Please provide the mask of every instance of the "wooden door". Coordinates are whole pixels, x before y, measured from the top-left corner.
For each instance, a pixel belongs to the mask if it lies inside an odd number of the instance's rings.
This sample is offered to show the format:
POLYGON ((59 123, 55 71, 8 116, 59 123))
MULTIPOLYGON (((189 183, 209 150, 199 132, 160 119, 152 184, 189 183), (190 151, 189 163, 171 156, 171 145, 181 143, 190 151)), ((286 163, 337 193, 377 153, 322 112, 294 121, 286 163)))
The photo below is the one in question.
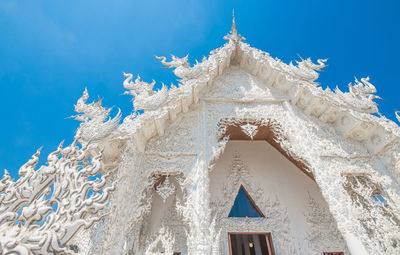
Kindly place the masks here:
POLYGON ((238 233, 228 233, 230 255, 275 255, 273 248, 271 234, 269 233, 247 232, 242 232, 238 233))

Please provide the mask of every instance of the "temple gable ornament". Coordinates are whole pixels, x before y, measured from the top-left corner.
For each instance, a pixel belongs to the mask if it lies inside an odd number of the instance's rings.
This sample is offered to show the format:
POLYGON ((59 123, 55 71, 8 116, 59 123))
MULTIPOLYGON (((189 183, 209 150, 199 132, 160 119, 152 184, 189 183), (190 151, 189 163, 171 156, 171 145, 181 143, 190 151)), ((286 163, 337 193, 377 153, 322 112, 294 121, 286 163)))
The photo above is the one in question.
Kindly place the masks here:
POLYGON ((256 135, 258 130, 258 126, 252 125, 248 123, 244 125, 242 125, 240 126, 244 133, 251 138, 252 141, 255 135, 256 135))
MULTIPOLYGON (((179 84, 154 91, 155 81, 149 83, 124 72, 124 94, 132 96, 132 112, 122 119, 122 113, 111 114, 111 108, 102 107, 101 100, 90 102, 86 88, 75 106, 75 119, 80 121, 73 142, 65 148, 62 142, 49 156, 46 164, 37 167, 41 148, 19 169, 19 179, 13 181, 6 169, 0 183, 0 254, 175 254, 188 255, 229 254, 232 243, 227 238, 269 238, 263 241, 278 254, 331 254, 337 252, 347 254, 400 254, 400 187, 400 126, 379 114, 376 91, 368 76, 349 84, 349 91, 322 89, 317 82, 320 73, 326 66, 327 59, 318 59, 315 64, 309 57, 287 64, 265 52, 250 46, 238 32, 234 17, 231 32, 225 36, 226 43, 192 66, 188 56, 155 57, 179 78, 179 84), (264 217, 227 217, 242 186, 264 217)), ((251 249, 266 246, 254 240, 237 239, 236 244, 247 244, 251 249)))
POLYGON ((175 187, 174 185, 169 182, 169 176, 167 176, 164 181, 157 186, 156 191, 162 198, 163 199, 163 203, 165 203, 166 199, 174 193, 176 188, 175 187))
POLYGON ((164 104, 168 97, 168 91, 167 87, 163 84, 162 89, 156 92, 152 90, 156 82, 154 80, 150 83, 142 82, 139 74, 134 82, 132 81, 133 75, 131 74, 123 73, 126 78, 123 84, 124 88, 128 90, 123 93, 128 94, 133 96, 133 106, 135 110, 152 110, 157 108, 164 104))

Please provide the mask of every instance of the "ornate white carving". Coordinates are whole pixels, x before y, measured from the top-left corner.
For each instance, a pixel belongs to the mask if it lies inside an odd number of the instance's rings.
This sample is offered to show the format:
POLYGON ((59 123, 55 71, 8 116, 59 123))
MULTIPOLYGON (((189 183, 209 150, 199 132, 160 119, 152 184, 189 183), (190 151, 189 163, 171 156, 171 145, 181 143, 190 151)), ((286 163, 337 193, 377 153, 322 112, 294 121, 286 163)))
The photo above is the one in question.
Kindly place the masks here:
POLYGON ((218 234, 215 230, 215 220, 211 220, 211 209, 209 206, 210 197, 209 188, 209 183, 208 168, 203 160, 198 160, 195 165, 195 167, 190 174, 180 185, 184 188, 183 201, 177 201, 177 209, 189 226, 189 230, 187 233, 187 240, 188 254, 210 254, 212 249, 215 245, 216 239, 215 239, 218 234))
POLYGON ((206 70, 204 64, 198 63, 196 60, 196 65, 192 67, 190 67, 190 65, 188 61, 188 55, 182 58, 179 58, 173 55, 171 55, 172 60, 169 62, 166 61, 166 57, 160 56, 162 57, 156 56, 157 59, 161 60, 161 63, 169 68, 175 68, 173 72, 176 76, 181 78, 184 79, 193 79, 198 77, 206 70))
POLYGON ((149 239, 147 243, 146 248, 145 255, 157 255, 162 254, 169 255, 173 255, 174 250, 173 249, 175 241, 175 238, 172 232, 167 229, 166 227, 162 226, 161 227, 159 231, 156 235, 155 237, 149 239))
POLYGON ((29 161, 20 168, 20 178, 14 182, 6 172, 1 182, 0 193, 0 250, 2 254, 37 254, 60 253, 69 254, 71 247, 66 244, 80 228, 88 228, 105 216, 101 211, 105 208, 110 192, 115 186, 108 184, 108 175, 104 174, 100 177, 90 179, 100 175, 101 153, 90 159, 87 155, 88 151, 96 148, 95 143, 79 149, 76 139, 72 144, 64 148, 61 143, 56 151, 49 155, 47 165, 42 166, 36 171, 34 170, 38 161, 40 149, 35 153, 29 161))
MULTIPOLYGON (((229 121, 223 125, 217 126, 222 119, 231 119, 233 124, 240 120, 250 119, 265 125, 271 125, 282 148, 294 158, 302 160, 312 171, 321 190, 330 207, 335 209, 332 213, 338 222, 340 232, 362 233, 357 230, 361 222, 354 218, 346 208, 354 208, 353 204, 348 201, 344 189, 337 188, 344 183, 339 174, 350 169, 377 169, 381 167, 372 166, 372 160, 367 156, 369 167, 359 162, 339 166, 335 159, 347 160, 367 155, 371 148, 378 151, 390 141, 390 136, 376 129, 376 125, 399 135, 398 127, 385 120, 364 115, 365 112, 373 112, 370 108, 360 107, 356 101, 350 98, 366 95, 365 100, 373 100, 367 93, 372 93, 371 87, 364 91, 358 86, 352 88, 353 94, 342 98, 340 92, 336 94, 329 90, 321 90, 314 81, 318 78, 318 73, 325 65, 325 60, 317 60, 318 64, 312 63, 310 59, 302 60, 295 65, 286 65, 281 61, 270 57, 267 53, 259 51, 238 40, 228 38, 229 42, 223 47, 211 53, 211 56, 200 64, 205 67, 197 70, 191 69, 186 57, 181 59, 173 57, 171 62, 166 62, 166 58, 160 58, 165 65, 176 68, 176 75, 182 78, 182 86, 172 89, 171 93, 178 103, 168 109, 171 122, 162 138, 152 137, 147 148, 163 155, 169 152, 187 152, 189 147, 198 153, 203 149, 196 144, 206 140, 208 144, 207 156, 210 164, 221 154, 228 138, 221 140, 229 121), (243 75, 236 77, 237 82, 226 82, 224 75, 228 73, 239 73, 234 68, 226 69, 230 64, 239 65, 242 72, 248 71, 257 76, 255 91, 264 89, 268 99, 263 101, 245 88, 246 94, 236 92, 238 86, 251 80, 244 80, 243 75), (193 102, 204 94, 213 98, 203 98, 207 105, 206 118, 195 118, 196 114, 202 114, 197 104, 181 118, 176 116, 182 108, 182 101, 187 92, 193 97, 193 102), (361 121, 376 124, 372 130, 361 125, 361 121), (192 128, 206 120, 206 130, 192 128), (206 89, 206 85, 215 86, 229 86, 220 91, 216 88, 206 89), (237 96, 231 99, 223 91, 230 91, 237 96), (372 147, 367 147, 359 143, 371 140, 372 147), (182 127, 182 132, 174 131, 175 123, 182 127), (297 108, 297 100, 304 102, 304 107, 297 108), (185 139, 189 140, 194 146, 186 146, 185 139), (218 76, 220 80, 213 85, 213 79, 218 76), (336 119, 346 119, 345 125, 336 119), (332 175, 337 182, 332 186, 332 175), (373 135, 379 135, 380 140, 375 139, 373 135), (314 101, 313 106, 307 106, 314 101), (351 109, 351 114, 345 111, 351 109), (350 139, 357 137, 358 141, 350 139), (324 102, 323 106, 317 102, 324 102)), ((190 166, 190 160, 186 161, 176 160, 177 169, 190 169, 184 176, 188 176, 186 184, 182 184, 187 192, 183 201, 178 204, 188 223, 188 247, 198 247, 202 243, 209 243, 203 235, 197 234, 201 237, 195 241, 194 234, 203 226, 209 227, 205 233, 218 233, 218 219, 215 227, 211 228, 211 217, 207 213, 199 217, 190 218, 194 211, 200 211, 207 207, 206 196, 192 190, 194 183, 203 183, 199 179, 191 177, 194 171, 190 166), (206 199, 196 206, 191 202, 199 199, 206 199)), ((282 233, 282 250, 283 254, 295 254, 297 245, 290 237, 290 227, 277 225, 282 233)), ((158 171, 166 165, 172 170, 174 162, 166 164, 166 158, 161 157, 147 161, 152 164, 144 164, 146 169, 154 169, 158 171)), ((367 247, 377 254, 383 254, 388 244, 370 245, 374 241, 366 235, 359 237, 367 247)), ((249 191, 259 206, 269 208, 268 202, 256 197, 250 186, 249 191)), ((138 124, 134 129, 139 129, 141 120, 131 120, 138 124)), ((272 208, 280 208, 275 202, 270 202, 272 208)), ((389 196, 396 197, 396 191, 389 196)), ((143 114, 149 118, 156 118, 149 115, 143 114)), ((288 221, 282 217, 281 222, 288 221)), ((394 157, 388 152, 389 158, 394 157)))
MULTIPOLYGON (((277 254, 300 254, 292 238, 287 212, 277 198, 264 198, 262 190, 251 183, 244 162, 234 159, 229 183, 224 186, 225 201, 210 202, 208 170, 222 153, 229 137, 222 137, 228 125, 251 119, 251 125, 270 125, 283 150, 296 159, 301 160, 313 174, 332 215, 336 220, 340 233, 351 233, 362 242, 371 254, 399 254, 400 170, 400 127, 388 119, 368 114, 377 112, 375 88, 367 78, 350 85, 349 92, 319 88, 315 82, 326 61, 318 60, 316 65, 309 59, 302 59, 295 64, 286 64, 243 42, 233 21, 231 33, 225 37, 229 41, 222 47, 212 51, 209 57, 191 68, 187 56, 183 58, 172 57, 172 61, 167 62, 165 57, 158 57, 164 65, 175 69, 174 73, 182 79, 178 87, 164 88, 157 92, 153 91, 154 81, 150 84, 137 79, 132 83, 132 74, 125 74, 124 88, 134 97, 134 110, 144 110, 144 114, 132 113, 119 126, 120 114, 109 120, 110 109, 103 108, 100 102, 87 104, 88 94, 86 90, 74 108, 81 114, 74 117, 81 122, 74 144, 50 154, 48 164, 35 172, 39 151, 20 170, 20 179, 14 182, 6 171, 0 183, 0 244, 3 253, 16 252, 20 254, 39 253, 68 253, 67 243, 81 226, 88 227, 103 216, 103 207, 112 213, 97 230, 104 233, 91 235, 93 245, 105 244, 100 249, 90 248, 105 254, 117 254, 133 245, 136 253, 143 253, 147 239, 141 232, 151 208, 155 173, 183 172, 186 181, 179 181, 184 194, 177 206, 187 225, 187 235, 182 233, 182 226, 177 230, 170 230, 172 234, 179 232, 187 237, 175 240, 187 240, 188 254, 217 254, 226 244, 221 241, 228 229, 239 230, 247 227, 254 230, 269 227, 276 232, 277 254), (117 143, 117 148, 126 148, 117 162, 119 168, 111 174, 119 186, 109 202, 106 181, 110 182, 109 176, 103 174, 98 182, 88 178, 97 174, 103 161, 99 155, 87 161, 89 155, 105 154, 96 144, 106 144, 111 141, 117 143), (243 183, 256 203, 267 217, 263 219, 226 219, 238 188, 243 183), (359 173, 368 174, 371 183, 379 184, 386 205, 371 199, 374 185, 347 185, 345 175, 359 173), (89 189, 94 191, 93 196, 86 196, 89 189), (37 223, 47 217, 43 225, 37 223), (83 145, 80 149, 77 145, 78 141, 83 145)), ((250 137, 254 137, 253 128, 246 127, 250 137)), ((313 240, 316 233, 310 233, 309 238, 313 240)))
POLYGON ((354 216, 360 221, 360 225, 353 226, 364 242, 365 242, 372 236, 380 238, 369 244, 370 250, 379 250, 383 249, 387 254, 396 254, 399 250, 398 244, 400 236, 399 230, 400 222, 400 211, 398 206, 389 198, 387 193, 382 190, 381 187, 385 182, 390 181, 386 178, 376 178, 376 180, 381 179, 380 182, 373 182, 368 174, 353 174, 344 176, 343 185, 352 202, 354 216))
POLYGON ((161 90, 157 91, 152 91, 155 84, 154 79, 151 84, 141 81, 139 74, 134 82, 132 82, 133 75, 129 73, 123 73, 126 78, 123 83, 124 88, 129 90, 124 92, 124 94, 129 94, 133 96, 133 106, 135 111, 142 110, 153 110, 158 108, 164 104, 168 98, 168 88, 163 84, 161 90))
POLYGON ((309 224, 309 230, 306 239, 310 247, 312 254, 318 255, 321 254, 321 251, 342 251, 346 254, 348 253, 345 241, 337 229, 337 225, 334 219, 330 213, 327 209, 323 208, 314 200, 309 193, 308 202, 308 208, 306 216, 307 223, 309 224))
POLYGON ((156 192, 162 197, 163 201, 163 203, 165 203, 167 198, 174 193, 176 189, 174 185, 169 182, 169 176, 166 176, 165 180, 156 187, 156 192))
POLYGON ((291 234, 290 223, 287 212, 287 208, 282 207, 278 198, 265 197, 264 192, 261 187, 254 184, 253 179, 249 172, 247 164, 241 159, 240 155, 236 152, 233 156, 232 163, 229 168, 231 172, 223 185, 223 199, 221 200, 212 202, 212 207, 216 216, 216 230, 219 230, 223 238, 218 240, 220 247, 220 254, 224 254, 229 250, 227 246, 228 245, 226 237, 229 232, 272 232, 274 238, 275 250, 276 254, 295 254, 295 247, 293 242, 293 238, 291 234), (265 217, 261 218, 244 218, 228 217, 229 214, 241 185, 243 185, 261 211, 264 213, 265 217))
POLYGON ((247 123, 248 124, 242 125, 240 126, 243 132, 253 140, 254 136, 257 134, 258 130, 258 126, 247 123))
POLYGON ((232 41, 237 43, 238 42, 243 41, 241 40, 246 40, 245 38, 238 34, 236 28, 236 24, 235 19, 234 12, 233 10, 232 17, 232 27, 230 33, 228 35, 224 36, 224 39, 232 41))
POLYGON ((312 62, 311 58, 303 59, 301 57, 301 61, 296 61, 297 66, 293 65, 292 62, 288 65, 287 65, 277 58, 275 61, 271 61, 271 67, 275 69, 288 75, 289 80, 298 81, 305 81, 310 82, 314 85, 318 85, 313 81, 318 80, 319 74, 317 71, 321 71, 325 66, 326 68, 325 62, 326 64, 327 59, 318 59, 317 61, 318 65, 312 62))
MULTIPOLYGON (((253 137, 257 134, 259 126, 269 126, 274 127, 274 124, 269 121, 262 118, 258 119, 257 119, 245 117, 243 118, 224 118, 219 121, 217 125, 217 136, 219 139, 224 137, 224 135, 226 135, 227 128, 230 126, 237 126, 241 128, 243 132, 247 135, 252 139, 255 138, 253 137), (239 124, 244 122, 248 122, 246 124, 242 125, 239 124)), ((276 132, 280 132, 278 128, 276 132)))
POLYGON ((112 108, 107 109, 101 106, 101 100, 89 104, 85 102, 88 100, 89 96, 87 89, 85 89, 82 95, 78 100, 75 106, 75 112, 80 113, 79 115, 71 116, 77 120, 82 122, 76 132, 76 137, 79 138, 79 143, 86 144, 90 142, 98 142, 103 139, 107 137, 117 129, 121 118, 121 113, 119 109, 115 117, 111 119, 109 116, 109 114, 112 108))
POLYGON ((198 116, 197 112, 190 111, 190 112, 180 116, 174 121, 168 125, 166 129, 163 137, 155 137, 149 140, 148 145, 147 143, 146 151, 150 153, 155 153, 163 155, 167 158, 171 155, 178 154, 188 153, 196 154, 198 146, 196 140, 196 135, 199 131, 197 126, 192 124, 198 122, 198 116))
POLYGON ((349 83, 348 87, 350 92, 344 93, 338 88, 335 89, 335 93, 336 93, 339 99, 340 99, 354 109, 358 109, 372 113, 379 113, 376 103, 372 100, 376 99, 380 99, 380 97, 373 94, 377 92, 375 86, 369 82, 370 78, 366 77, 361 79, 361 83, 356 77, 355 80, 355 84, 349 83))

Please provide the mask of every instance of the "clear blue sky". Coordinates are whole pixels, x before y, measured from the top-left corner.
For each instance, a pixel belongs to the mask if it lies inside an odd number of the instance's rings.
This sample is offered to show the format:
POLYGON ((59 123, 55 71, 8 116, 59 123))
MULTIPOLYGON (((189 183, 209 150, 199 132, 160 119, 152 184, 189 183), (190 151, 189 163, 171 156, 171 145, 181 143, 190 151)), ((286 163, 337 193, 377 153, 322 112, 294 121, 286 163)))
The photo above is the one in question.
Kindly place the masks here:
POLYGON ((42 162, 46 160, 48 153, 56 149, 59 142, 64 139, 70 143, 79 122, 65 118, 74 114, 73 105, 87 86, 92 99, 103 97, 103 105, 120 107, 126 117, 132 109, 129 96, 122 96, 123 71, 141 75, 147 81, 156 80, 158 85, 162 81, 168 84, 176 79, 170 70, 162 68, 154 56, 174 54, 181 57, 190 52, 191 60, 200 59, 211 50, 224 44, 223 36, 230 30, 232 9, 235 9, 238 30, 252 46, 264 50, 286 62, 297 59, 297 53, 303 57, 328 58, 328 67, 320 78, 323 86, 338 87, 347 90, 347 84, 354 80, 354 76, 360 78, 369 75, 379 94, 384 100, 379 101, 381 113, 394 120, 394 109, 400 109, 398 97, 400 93, 398 77, 399 70, 400 20, 400 1, 350 0, 323 1, 319 0, 290 1, 286 0, 242 1, 193 0, 129 1, 116 0, 110 1, 97 0, 87 1, 26 1, 0 0, 0 112, 1 116, 0 135, 0 170, 7 168, 15 178, 19 167, 29 159, 36 149, 43 145, 42 162))

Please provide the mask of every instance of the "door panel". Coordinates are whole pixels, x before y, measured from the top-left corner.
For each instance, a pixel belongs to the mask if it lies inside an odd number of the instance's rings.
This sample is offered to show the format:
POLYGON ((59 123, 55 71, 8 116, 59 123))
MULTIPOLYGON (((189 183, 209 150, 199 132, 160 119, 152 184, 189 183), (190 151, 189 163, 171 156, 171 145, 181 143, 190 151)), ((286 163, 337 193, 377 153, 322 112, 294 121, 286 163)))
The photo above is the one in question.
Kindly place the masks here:
POLYGON ((274 255, 270 235, 269 233, 228 233, 229 237, 230 253, 232 255, 274 255))

